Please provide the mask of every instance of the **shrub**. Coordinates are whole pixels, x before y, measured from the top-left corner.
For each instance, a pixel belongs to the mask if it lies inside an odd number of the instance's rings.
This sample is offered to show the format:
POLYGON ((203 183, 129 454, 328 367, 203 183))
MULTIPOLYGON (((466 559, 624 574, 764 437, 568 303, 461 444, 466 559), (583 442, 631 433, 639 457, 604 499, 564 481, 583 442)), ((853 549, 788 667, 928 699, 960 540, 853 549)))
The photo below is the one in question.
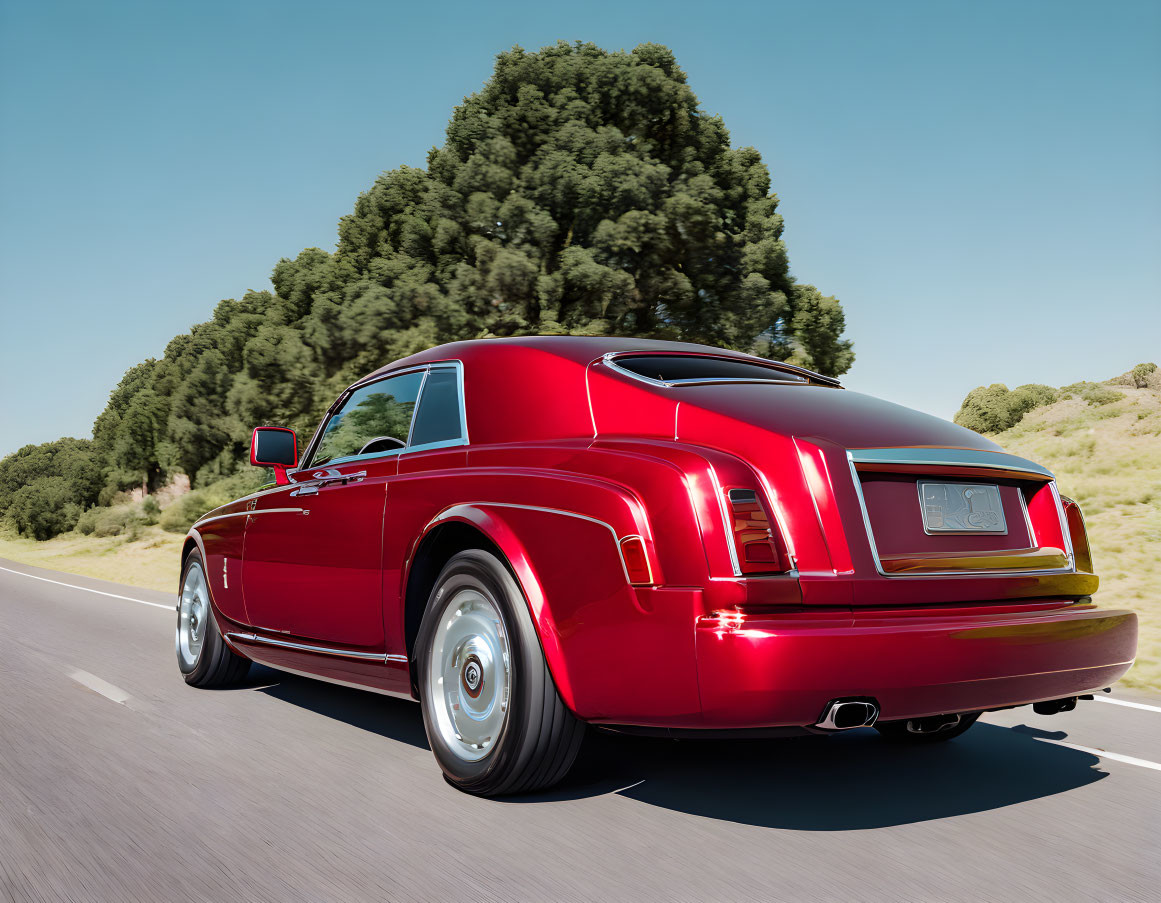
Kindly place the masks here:
POLYGON ((1123 393, 1101 385, 1094 384, 1087 388, 1081 393, 1081 397, 1091 406, 1099 406, 1109 404, 1121 400, 1125 397, 1123 393))
POLYGON ((184 495, 169 505, 162 513, 159 520, 160 526, 168 532, 185 533, 198 518, 216 506, 210 502, 203 491, 193 491, 184 495))
POLYGON ((39 540, 46 540, 73 528, 82 513, 70 482, 62 477, 41 477, 15 491, 10 498, 6 513, 20 534, 39 540))
POLYGON ((141 508, 143 516, 143 520, 146 525, 152 525, 157 524, 161 511, 160 505, 155 497, 149 496, 144 499, 141 508))
POLYGON ((1131 371, 1129 375, 1133 386, 1137 388, 1144 388, 1148 386, 1150 382, 1149 378, 1157 369, 1157 363, 1147 362, 1136 365, 1131 371))
POLYGON ((116 536, 128 531, 139 521, 130 507, 118 507, 117 508, 105 509, 98 515, 93 533, 99 537, 116 536))
POLYGON ((90 535, 94 533, 98 519, 103 512, 103 509, 93 507, 83 512, 80 516, 74 528, 77 532, 83 535, 90 535))
POLYGON ((1048 386, 1037 384, 1026 384, 1009 391, 1004 384, 994 384, 987 387, 979 387, 968 394, 955 417, 956 423, 982 433, 1001 432, 1017 424, 1028 411, 1053 403, 1057 398, 1057 391, 1048 386))

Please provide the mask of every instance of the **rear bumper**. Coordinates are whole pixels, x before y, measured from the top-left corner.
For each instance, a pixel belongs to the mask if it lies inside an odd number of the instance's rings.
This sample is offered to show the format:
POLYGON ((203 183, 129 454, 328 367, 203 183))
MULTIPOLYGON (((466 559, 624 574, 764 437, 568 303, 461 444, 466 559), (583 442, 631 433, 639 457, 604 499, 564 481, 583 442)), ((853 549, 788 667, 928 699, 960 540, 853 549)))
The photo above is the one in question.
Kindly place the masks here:
POLYGON ((1059 602, 1015 611, 998 607, 862 612, 841 611, 701 618, 696 629, 696 650, 703 728, 748 728, 814 725, 828 701, 837 697, 868 696, 879 700, 882 721, 1005 707, 1084 693, 1110 685, 1128 670, 1136 652, 1137 620, 1134 613, 1059 602))

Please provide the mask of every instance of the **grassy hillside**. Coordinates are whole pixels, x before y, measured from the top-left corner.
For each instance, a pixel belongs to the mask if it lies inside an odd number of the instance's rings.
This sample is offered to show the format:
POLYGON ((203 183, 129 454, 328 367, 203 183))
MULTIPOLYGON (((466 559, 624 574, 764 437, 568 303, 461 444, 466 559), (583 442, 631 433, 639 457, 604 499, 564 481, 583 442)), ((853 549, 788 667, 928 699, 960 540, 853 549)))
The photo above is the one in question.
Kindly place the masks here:
POLYGON ((991 436, 1009 451, 1035 460, 1055 471, 1062 493, 1077 500, 1084 511, 1101 586, 1096 599, 1102 606, 1127 608, 1138 612, 1141 632, 1137 663, 1124 680, 1128 685, 1161 687, 1161 388, 1103 384, 1101 392, 1062 390, 1059 400, 1026 413, 1017 425, 991 436))

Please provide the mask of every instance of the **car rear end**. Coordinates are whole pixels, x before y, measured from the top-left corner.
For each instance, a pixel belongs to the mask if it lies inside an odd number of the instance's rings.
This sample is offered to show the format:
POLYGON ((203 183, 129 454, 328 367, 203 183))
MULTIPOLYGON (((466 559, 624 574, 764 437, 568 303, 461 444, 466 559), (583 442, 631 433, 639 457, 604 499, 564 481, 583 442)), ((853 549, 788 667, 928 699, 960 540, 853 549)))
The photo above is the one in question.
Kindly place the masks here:
POLYGON ((1033 462, 1006 454, 991 442, 945 421, 809 380, 782 383, 723 379, 665 383, 652 392, 674 402, 675 440, 718 454, 711 488, 727 530, 705 533, 709 578, 703 591, 705 613, 696 623, 696 653, 703 726, 715 728, 802 726, 835 729, 874 721, 900 721, 1075 698, 1109 686, 1130 668, 1136 649, 1136 615, 1097 608, 1091 600, 1098 584, 1079 507, 1059 495, 1052 473, 1033 462), (840 718, 835 703, 857 702, 840 718))

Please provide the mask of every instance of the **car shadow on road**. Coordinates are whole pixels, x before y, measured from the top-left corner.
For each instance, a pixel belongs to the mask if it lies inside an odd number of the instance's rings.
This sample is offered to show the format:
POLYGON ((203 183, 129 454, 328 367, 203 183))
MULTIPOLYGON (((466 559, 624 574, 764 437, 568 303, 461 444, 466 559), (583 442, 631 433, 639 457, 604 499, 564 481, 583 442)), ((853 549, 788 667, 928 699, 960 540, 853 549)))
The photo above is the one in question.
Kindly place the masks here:
POLYGON ((429 750, 419 706, 411 701, 328 683, 254 664, 241 689, 248 688, 279 700, 399 742, 429 750))
POLYGON ((870 728, 833 736, 813 736, 764 741, 669 741, 591 732, 571 777, 547 794, 510 798, 511 802, 563 801, 614 793, 636 801, 702 817, 772 828, 823 831, 867 829, 927 821, 995 809, 1072 790, 1109 776, 1096 768, 1100 759, 1090 754, 1038 741, 1035 729, 1019 731, 980 722, 965 735, 945 744, 903 748, 883 741, 870 728))
MULTIPOLYGON (((981 722, 953 741, 916 748, 885 743, 872 729, 862 729, 831 736, 809 736, 770 740, 673 741, 589 730, 575 767, 562 784, 545 793, 505 797, 500 802, 511 804, 557 803, 613 795, 696 816, 764 827, 821 831, 858 830, 920 822, 995 809, 1072 790, 1108 777, 1096 756, 1039 740, 1065 739, 1064 731, 1047 732, 1024 725, 1007 728, 981 722)), ((255 665, 241 689, 248 689, 399 742, 428 750, 419 707, 413 702, 331 684, 255 665)))

